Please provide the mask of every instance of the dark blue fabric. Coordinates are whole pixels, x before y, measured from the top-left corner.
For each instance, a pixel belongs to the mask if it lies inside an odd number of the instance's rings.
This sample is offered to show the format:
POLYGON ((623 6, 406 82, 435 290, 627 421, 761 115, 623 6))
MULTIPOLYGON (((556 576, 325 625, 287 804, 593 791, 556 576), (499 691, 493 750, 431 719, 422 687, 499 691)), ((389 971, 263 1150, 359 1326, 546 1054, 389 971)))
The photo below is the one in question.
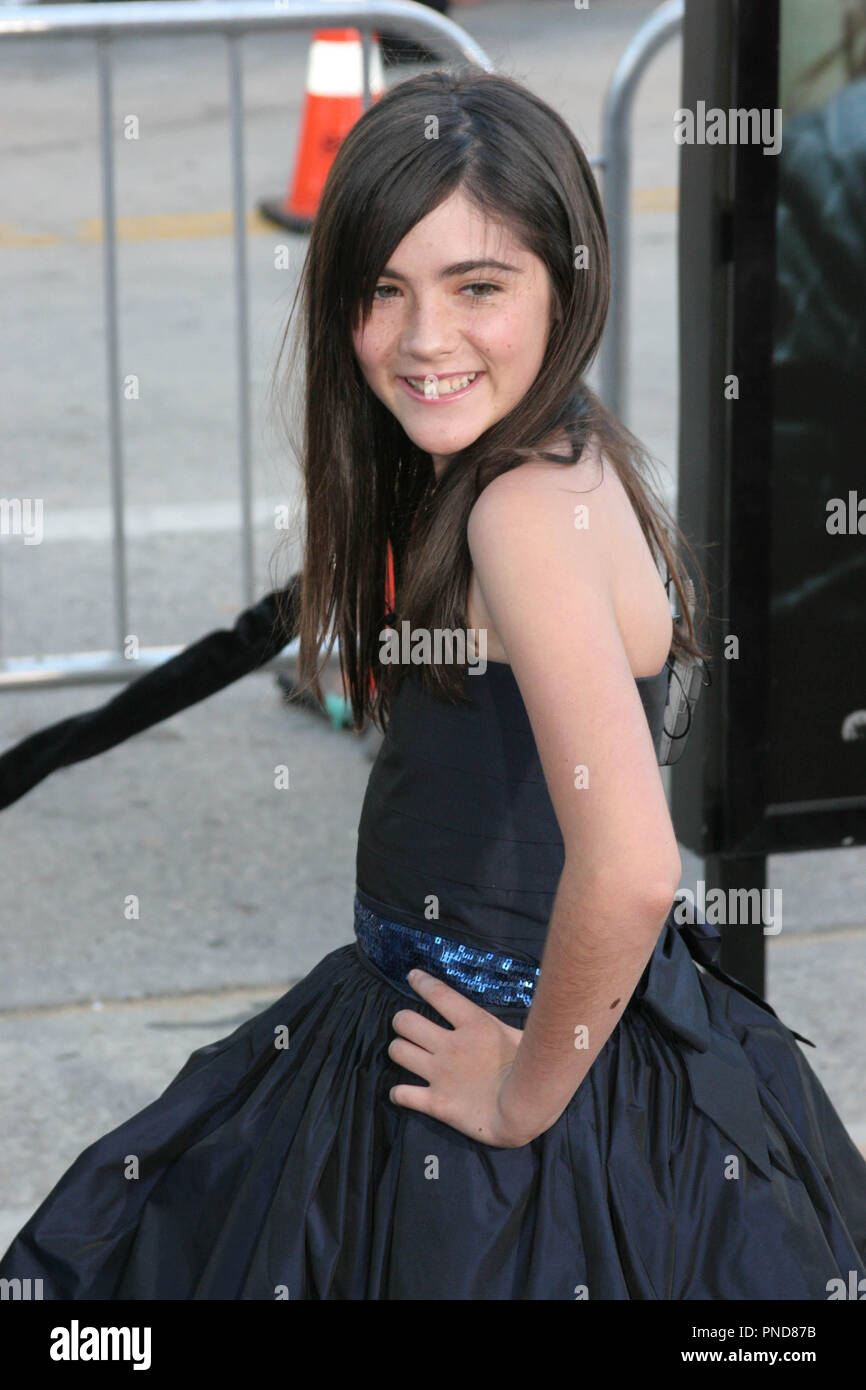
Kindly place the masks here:
MULTIPOLYGON (((381 953, 378 964, 352 935, 353 910, 347 902, 347 941, 276 1002, 225 1037, 197 1050, 160 1098, 84 1151, 23 1228, 0 1264, 0 1277, 42 1278, 45 1298, 173 1299, 650 1300, 825 1300, 830 1279, 866 1276, 866 1166, 791 1032, 768 1006, 718 968, 718 932, 704 923, 677 925, 673 908, 628 1007, 563 1114, 547 1131, 520 1149, 493 1149, 388 1099, 395 1082, 420 1082, 389 1059, 393 1014, 408 1007, 442 1024, 432 1008, 397 988, 398 953, 381 953), (139 1158, 139 1178, 125 1176, 130 1154, 139 1158)), ((371 774, 359 828, 356 895, 370 922, 394 923, 401 950, 425 933, 446 943, 420 947, 427 963, 503 959, 537 968, 562 860, 562 844, 526 712, 512 671, 491 664, 474 682, 473 710, 444 705, 407 680, 371 774)), ((655 738, 661 678, 638 685, 655 738)), ((520 1029, 527 1009, 491 1000, 484 1007, 520 1029)))
POLYGON ((496 951, 483 951, 461 942, 455 942, 431 930, 422 931, 385 918, 369 909, 356 894, 354 910, 356 940, 367 958, 393 987, 414 1001, 418 996, 406 982, 410 969, 419 968, 443 980, 484 1008, 529 1008, 540 968, 530 962, 496 951))
MULTIPOLYGON (((465 688, 473 707, 445 704, 424 691, 411 666, 396 701, 388 731, 370 777, 358 829, 357 884, 364 900, 374 909, 422 929, 429 929, 424 903, 431 895, 438 903, 439 921, 449 937, 486 949, 491 946, 539 962, 564 858, 563 842, 521 693, 510 664, 488 662, 483 674, 466 676, 465 688)), ((667 667, 655 676, 636 682, 654 745, 658 742, 669 679, 667 667)))

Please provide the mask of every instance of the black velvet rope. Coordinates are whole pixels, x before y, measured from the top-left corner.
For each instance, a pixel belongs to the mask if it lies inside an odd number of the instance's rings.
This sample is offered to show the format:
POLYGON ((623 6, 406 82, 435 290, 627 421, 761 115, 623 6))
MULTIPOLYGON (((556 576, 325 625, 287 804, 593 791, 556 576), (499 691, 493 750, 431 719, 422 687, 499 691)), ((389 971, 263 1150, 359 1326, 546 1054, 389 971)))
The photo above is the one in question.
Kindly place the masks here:
POLYGON ((0 809, 8 807, 55 770, 95 756, 222 689, 273 659, 297 634, 299 615, 300 575, 294 575, 284 590, 273 591, 239 615, 231 629, 216 629, 182 650, 179 654, 133 680, 105 704, 37 731, 0 755, 0 809))
MULTIPOLYGON (((273 591, 239 615, 231 629, 214 630, 159 666, 126 684, 115 696, 102 705, 39 730, 0 755, 0 811, 15 802, 55 770, 94 757, 213 694, 269 662, 298 634, 301 575, 295 574, 284 590, 273 591)), ((684 740, 690 730, 693 701, 688 701, 688 723, 682 733, 670 732, 672 743, 684 740)))

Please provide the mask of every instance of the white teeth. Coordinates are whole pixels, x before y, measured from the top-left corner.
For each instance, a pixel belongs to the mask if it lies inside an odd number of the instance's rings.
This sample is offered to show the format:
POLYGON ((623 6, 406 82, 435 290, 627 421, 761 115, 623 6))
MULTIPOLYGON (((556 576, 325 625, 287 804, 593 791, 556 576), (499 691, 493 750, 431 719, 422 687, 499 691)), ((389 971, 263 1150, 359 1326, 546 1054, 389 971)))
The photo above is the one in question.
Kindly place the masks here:
POLYGON ((464 388, 474 381, 478 373, 471 373, 461 376, 457 376, 440 380, 436 376, 431 374, 422 379, 407 377, 406 379, 415 390, 422 391, 427 398, 436 398, 464 388))

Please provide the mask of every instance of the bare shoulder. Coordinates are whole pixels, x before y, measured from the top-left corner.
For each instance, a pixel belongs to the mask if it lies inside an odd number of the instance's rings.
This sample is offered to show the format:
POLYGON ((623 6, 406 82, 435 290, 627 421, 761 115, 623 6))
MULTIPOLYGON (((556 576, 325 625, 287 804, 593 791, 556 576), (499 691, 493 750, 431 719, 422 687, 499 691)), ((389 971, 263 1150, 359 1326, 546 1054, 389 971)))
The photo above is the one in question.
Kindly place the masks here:
POLYGON ((582 889, 593 882, 601 900, 621 890, 624 882, 660 881, 668 904, 681 870, 648 720, 633 677, 658 673, 670 651, 671 619, 666 595, 637 517, 613 469, 606 466, 593 478, 584 467, 531 462, 493 480, 476 501, 469 520, 468 535, 480 617, 488 619, 514 675, 528 715, 566 850, 566 866, 582 889), (578 783, 576 773, 591 779, 578 783))
POLYGON ((599 538, 602 531, 616 524, 628 526, 637 519, 614 467, 594 442, 575 464, 531 460, 494 478, 477 498, 470 515, 470 523, 475 531, 492 521, 506 521, 512 512, 519 517, 524 507, 529 506, 533 514, 549 517, 553 524, 561 524, 566 518, 572 526, 576 516, 581 520, 581 529, 599 538), (591 519, 597 523, 593 534, 591 519))
POLYGON ((669 601, 637 514, 614 466, 594 440, 575 465, 533 460, 495 478, 478 497, 469 516, 467 537, 477 581, 476 591, 482 603, 486 574, 503 562, 538 572, 555 553, 568 554, 567 567, 549 565, 550 582, 560 586, 566 576, 578 586, 608 595, 633 674, 652 675, 661 668, 669 652, 672 631, 669 601))

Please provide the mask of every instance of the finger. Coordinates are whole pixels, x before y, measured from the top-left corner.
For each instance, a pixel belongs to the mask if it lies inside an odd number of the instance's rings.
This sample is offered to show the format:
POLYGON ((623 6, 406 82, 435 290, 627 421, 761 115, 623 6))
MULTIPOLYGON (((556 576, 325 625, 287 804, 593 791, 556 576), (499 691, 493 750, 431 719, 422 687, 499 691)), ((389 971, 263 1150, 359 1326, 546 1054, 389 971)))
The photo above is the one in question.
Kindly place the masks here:
POLYGON ((414 1010, 404 1009, 393 1016, 392 1023, 396 1033, 430 1052, 436 1052, 452 1031, 444 1028, 414 1010))
POLYGON ((396 1104, 408 1109, 414 1110, 421 1113, 430 1113, 428 1107, 429 1103, 430 1087, 410 1084, 400 1084, 391 1088, 389 1092, 389 1098, 396 1104))
POLYGON ((399 1037, 391 1041, 387 1050, 391 1059, 399 1065, 428 1081, 430 1080, 434 1061, 432 1054, 411 1042, 399 1037))
POLYGON ((478 1005, 441 980, 422 971, 414 969, 408 973, 408 982, 415 992, 421 997, 443 1017, 455 1027, 471 1021, 474 1012, 479 1009, 478 1005))

